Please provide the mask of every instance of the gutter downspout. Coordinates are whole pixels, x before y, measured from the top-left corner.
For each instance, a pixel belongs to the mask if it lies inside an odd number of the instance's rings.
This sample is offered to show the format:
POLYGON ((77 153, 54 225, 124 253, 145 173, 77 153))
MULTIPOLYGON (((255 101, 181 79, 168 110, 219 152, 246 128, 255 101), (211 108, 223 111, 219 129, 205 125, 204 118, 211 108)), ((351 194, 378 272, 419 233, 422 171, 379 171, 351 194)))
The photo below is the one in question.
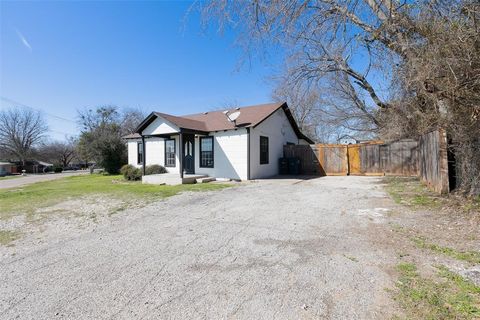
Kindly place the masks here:
POLYGON ((179 139, 179 152, 180 176, 183 181, 184 174, 183 169, 184 171, 183 162, 184 153, 183 146, 183 134, 180 130, 179 139))
POLYGON ((145 176, 146 174, 146 151, 145 138, 142 134, 141 136, 143 153, 142 166, 142 175, 145 176))
POLYGON ((250 128, 246 128, 247 132, 247 180, 250 180, 250 128))

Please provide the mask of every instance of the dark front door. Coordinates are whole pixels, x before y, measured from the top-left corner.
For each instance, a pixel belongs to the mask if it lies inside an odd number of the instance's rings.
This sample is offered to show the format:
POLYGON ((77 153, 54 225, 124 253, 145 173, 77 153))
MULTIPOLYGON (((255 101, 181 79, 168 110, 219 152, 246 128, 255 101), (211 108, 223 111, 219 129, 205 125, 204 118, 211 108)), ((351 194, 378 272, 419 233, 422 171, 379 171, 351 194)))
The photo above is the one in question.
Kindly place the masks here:
POLYGON ((183 162, 184 172, 188 174, 193 174, 195 173, 194 158, 194 135, 184 134, 183 139, 183 162))

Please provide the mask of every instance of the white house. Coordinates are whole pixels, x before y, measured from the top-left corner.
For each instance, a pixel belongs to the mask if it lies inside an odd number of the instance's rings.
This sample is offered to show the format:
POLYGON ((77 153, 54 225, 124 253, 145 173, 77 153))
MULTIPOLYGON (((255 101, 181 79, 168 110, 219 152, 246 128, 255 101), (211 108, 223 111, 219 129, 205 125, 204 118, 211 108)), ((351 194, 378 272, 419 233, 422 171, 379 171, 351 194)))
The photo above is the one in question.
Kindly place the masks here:
POLYGON ((189 178, 208 176, 208 177, 241 180, 264 178, 279 174, 278 159, 283 157, 283 145, 288 144, 307 144, 313 142, 300 131, 286 103, 272 103, 220 111, 213 111, 183 116, 173 116, 165 113, 153 112, 138 126, 135 133, 125 137, 128 142, 128 163, 134 166, 142 167, 145 174, 145 166, 156 164, 163 165, 170 174, 143 176, 143 183, 187 183, 189 178), (235 116, 239 117, 232 121, 235 116))

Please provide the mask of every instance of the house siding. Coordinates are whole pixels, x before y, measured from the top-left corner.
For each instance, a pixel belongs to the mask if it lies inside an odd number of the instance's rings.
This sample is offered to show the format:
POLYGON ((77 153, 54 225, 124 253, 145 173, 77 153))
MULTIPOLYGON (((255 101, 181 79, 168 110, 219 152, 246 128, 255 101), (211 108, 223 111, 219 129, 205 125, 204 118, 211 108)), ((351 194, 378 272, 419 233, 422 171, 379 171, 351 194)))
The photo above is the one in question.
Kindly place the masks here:
POLYGON ((139 139, 137 140, 128 140, 127 144, 128 148, 128 164, 129 164, 136 167, 141 167, 141 164, 138 164, 137 153, 137 143, 140 142, 141 144, 141 140, 139 139))
POLYGON ((247 136, 248 137, 246 129, 238 129, 212 133, 209 135, 214 137, 214 168, 201 168, 200 165, 199 138, 195 137, 195 174, 203 174, 218 178, 225 178, 243 180, 248 180, 247 142, 247 136))
POLYGON ((261 123, 256 127, 251 129, 250 138, 250 179, 256 179, 270 177, 279 174, 278 159, 283 157, 283 146, 288 143, 298 144, 299 140, 294 131, 283 109, 279 109, 261 123), (269 163, 260 165, 260 136, 268 137, 269 141, 269 163))
POLYGON ((165 158, 165 143, 163 138, 147 138, 146 140, 145 138, 146 148, 146 165, 151 165, 156 164, 164 166, 165 158))
POLYGON ((142 131, 142 135, 151 135, 170 134, 179 132, 179 128, 166 120, 162 118, 158 117, 142 131))
MULTIPOLYGON (((150 165, 157 164, 163 166, 165 165, 165 143, 163 138, 146 138, 145 140, 146 148, 146 165, 150 165)), ((128 162, 129 164, 139 168, 143 165, 137 163, 137 143, 142 141, 140 139, 138 140, 128 140, 128 162)), ((173 173, 180 173, 179 156, 179 141, 178 137, 172 137, 175 139, 176 151, 176 167, 166 167, 167 171, 173 173)))

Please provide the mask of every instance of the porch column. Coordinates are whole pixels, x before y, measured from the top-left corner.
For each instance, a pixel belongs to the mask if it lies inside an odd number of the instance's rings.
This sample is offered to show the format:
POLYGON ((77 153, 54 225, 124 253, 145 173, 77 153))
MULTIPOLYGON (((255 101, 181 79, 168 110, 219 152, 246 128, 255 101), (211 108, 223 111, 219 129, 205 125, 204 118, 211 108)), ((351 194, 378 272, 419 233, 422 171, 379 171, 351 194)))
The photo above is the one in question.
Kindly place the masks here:
POLYGON ((184 133, 180 132, 179 137, 179 162, 180 172, 180 176, 183 180, 184 175, 183 170, 184 172, 183 161, 183 156, 184 152, 183 147, 183 134, 184 133))
POLYGON ((142 149, 143 153, 142 158, 143 156, 142 163, 142 175, 145 176, 146 174, 146 151, 145 138, 142 134, 141 138, 142 140, 142 149))

